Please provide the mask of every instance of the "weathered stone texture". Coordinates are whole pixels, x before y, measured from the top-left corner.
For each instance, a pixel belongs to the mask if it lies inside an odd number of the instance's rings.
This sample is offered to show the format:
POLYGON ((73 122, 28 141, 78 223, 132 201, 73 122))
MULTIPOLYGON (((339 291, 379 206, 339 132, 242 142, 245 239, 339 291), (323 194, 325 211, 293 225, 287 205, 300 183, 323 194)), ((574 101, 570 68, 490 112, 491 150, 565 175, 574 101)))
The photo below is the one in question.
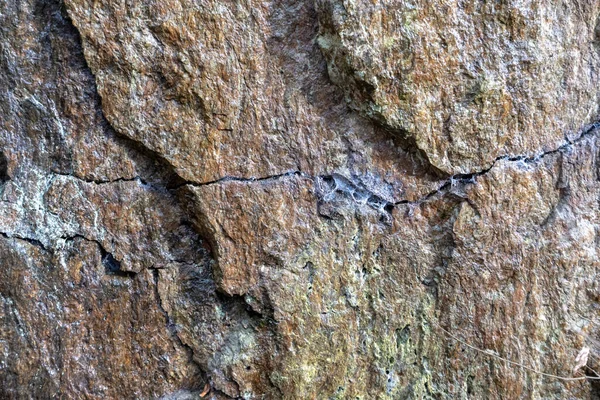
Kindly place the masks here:
MULTIPOLYGON (((422 169, 426 176, 426 168, 401 149, 392 150, 370 143, 383 141, 395 149, 391 136, 386 137, 380 129, 350 113, 339 99, 339 95, 323 73, 325 66, 314 40, 317 28, 315 12, 309 4, 286 2, 183 2, 66 1, 71 17, 82 34, 86 58, 95 75, 106 117, 118 131, 164 156, 184 179, 198 183, 213 181, 225 176, 262 177, 300 170, 312 174, 340 170, 349 173, 370 171, 376 163, 383 169, 422 169)), ((391 170, 389 174, 373 176, 391 187, 386 194, 390 196, 422 186, 426 181, 410 178, 412 171, 399 180, 391 170)))
POLYGON ((342 87, 351 107, 413 140, 434 166, 448 173, 463 173, 488 168, 499 155, 534 155, 558 147, 565 137, 575 137, 583 126, 598 118, 599 50, 598 24, 599 3, 595 1, 576 2, 568 1, 525 1, 475 2, 447 0, 421 1, 316 0, 320 24, 319 43, 327 59, 330 77, 342 87))
POLYGON ((600 288, 599 280, 600 184, 598 110, 597 2, 486 2, 258 1, 0 0, 0 127, 0 398, 285 399, 442 399, 593 398, 600 393, 600 288), (586 365, 573 371, 579 351, 590 350, 586 365))

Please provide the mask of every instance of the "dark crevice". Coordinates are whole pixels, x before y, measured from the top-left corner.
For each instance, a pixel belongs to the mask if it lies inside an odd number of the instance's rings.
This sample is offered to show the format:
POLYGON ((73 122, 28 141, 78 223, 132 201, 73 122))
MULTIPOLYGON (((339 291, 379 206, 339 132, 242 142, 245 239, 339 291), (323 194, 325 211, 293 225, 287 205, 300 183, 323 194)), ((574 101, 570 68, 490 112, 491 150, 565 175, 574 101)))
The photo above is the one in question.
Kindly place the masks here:
POLYGON ((179 185, 172 187, 168 187, 168 189, 175 190, 185 186, 200 187, 229 182, 237 182, 248 183, 269 181, 276 180, 293 176, 300 176, 308 178, 313 178, 310 176, 305 174, 301 171, 289 171, 284 173, 272 175, 261 177, 244 177, 228 176, 222 177, 218 179, 210 181, 198 183, 197 182, 187 181, 179 185))
POLYGON ((11 178, 9 174, 8 161, 6 155, 2 152, 0 152, 0 184, 2 184, 10 180, 11 178))
MULTIPOLYGON (((443 178, 448 177, 448 173, 440 169, 433 164, 430 159, 427 152, 419 147, 415 138, 407 130, 399 128, 393 128, 386 125, 382 116, 381 120, 377 119, 370 119, 378 129, 385 133, 387 137, 391 138, 395 145, 399 147, 406 152, 415 156, 422 168, 433 177, 443 178)), ((355 111, 361 113, 358 109, 355 111)))
POLYGON ((590 385, 590 400, 600 400, 600 376, 593 372, 589 372, 585 375, 589 377, 588 381, 590 385))
POLYGON ((215 293, 219 302, 227 313, 232 314, 244 314, 251 320, 258 321, 265 318, 272 319, 273 310, 257 310, 250 305, 244 296, 236 295, 230 295, 217 290, 215 293))
POLYGON ((227 176, 211 181, 198 183, 193 181, 188 181, 182 180, 173 185, 165 185, 147 182, 144 178, 137 176, 130 178, 125 178, 123 177, 111 180, 97 180, 84 178, 74 174, 60 173, 53 173, 56 175, 76 179, 82 182, 99 185, 116 183, 121 182, 138 182, 143 185, 148 186, 160 191, 175 191, 185 186, 198 187, 206 186, 229 182, 238 182, 247 183, 272 181, 293 176, 300 176, 311 179, 314 178, 307 175, 300 171, 289 171, 284 173, 262 177, 245 177, 227 176))
MULTIPOLYGON (((354 112, 368 119, 380 130, 393 140, 396 145, 408 153, 416 155, 427 172, 434 176, 444 179, 450 175, 432 163, 426 150, 421 148, 412 134, 406 128, 390 126, 386 118, 374 107, 363 106, 373 103, 373 84, 364 80, 355 68, 346 61, 337 58, 336 50, 344 53, 343 46, 334 50, 320 44, 320 49, 327 66, 327 81, 344 94, 345 102, 348 108, 354 112), (352 82, 355 87, 350 89, 341 83, 340 80, 352 82)), ((465 179, 482 175, 489 171, 499 160, 520 161, 530 163, 544 157, 566 149, 600 126, 597 122, 583 129, 583 133, 572 142, 565 134, 565 143, 556 149, 540 153, 534 156, 511 156, 507 155, 496 157, 489 168, 477 172, 451 175, 448 179, 456 178, 465 179)), ((323 38, 333 37, 337 41, 341 40, 333 16, 337 13, 333 10, 334 6, 326 2, 318 2, 319 14, 318 18, 319 28, 316 34, 315 42, 320 43, 318 39, 323 38)), ((600 15, 595 22, 592 44, 600 55, 600 15)), ((474 100, 473 90, 467 96, 464 102, 469 103, 474 100)), ((416 64, 413 56, 408 70, 412 70, 416 64)), ((442 130, 447 131, 448 121, 445 121, 442 130)), ((446 139, 451 142, 452 138, 446 135, 446 139)), ((474 92, 478 92, 481 88, 474 88, 474 92)), ((407 72, 400 70, 401 74, 407 72)), ((331 42, 329 38, 326 42, 331 42)))
MULTIPOLYGON (((119 182, 136 181, 149 188, 166 193, 170 193, 188 184, 196 184, 183 179, 177 172, 175 167, 159 153, 148 148, 142 143, 122 134, 115 129, 106 117, 102 105, 102 99, 98 92, 95 77, 82 51, 80 56, 89 74, 93 77, 92 82, 94 92, 98 101, 98 109, 107 133, 114 136, 116 143, 124 148, 136 163, 137 176, 130 178, 121 178, 109 180, 99 179, 87 179, 71 174, 63 174, 87 183, 98 184, 109 184, 119 182)), ((159 291, 159 271, 155 268, 150 268, 152 272, 154 281, 154 293, 158 308, 164 317, 166 326, 175 344, 184 350, 188 357, 188 362, 193 365, 196 372, 188 384, 190 390, 202 389, 209 380, 207 370, 196 360, 193 347, 185 343, 178 334, 176 326, 164 306, 159 291)), ((114 273, 123 273, 128 271, 120 271, 120 265, 115 263, 114 257, 104 250, 97 241, 103 255, 103 264, 114 273)), ((217 393, 222 398, 232 398, 218 389, 211 387, 211 393, 217 393)), ((78 40, 82 45, 83 41, 80 34, 69 17, 68 21, 77 32, 78 40)), ((257 179, 263 181, 272 177, 257 179)), ((82 236, 76 236, 86 240, 90 240, 82 236)), ((239 180, 235 177, 230 180, 239 180)), ((218 181, 228 180, 224 178, 218 181)), ((255 179, 247 179, 251 181, 255 179)))
POLYGON ((176 172, 176 168, 165 158, 159 153, 148 148, 141 143, 119 133, 114 130, 103 114, 103 118, 105 119, 111 130, 116 132, 117 142, 129 151, 130 157, 136 161, 136 168, 138 171, 138 176, 129 180, 138 180, 142 183, 156 189, 160 187, 164 191, 174 187, 182 186, 186 181, 176 172))
POLYGON ((121 262, 116 259, 111 253, 107 251, 99 241, 92 239, 90 239, 82 235, 77 234, 72 236, 64 237, 60 237, 66 242, 71 241, 78 238, 97 245, 100 251, 101 255, 101 262, 105 269, 106 274, 130 279, 134 278, 137 274, 136 272, 132 271, 123 270, 121 267, 121 262))
POLYGON ((127 278, 134 278, 136 275, 136 273, 132 271, 126 271, 121 269, 121 263, 115 259, 113 255, 105 251, 100 246, 101 254, 101 261, 104 267, 105 267, 105 271, 107 275, 112 275, 127 278))
POLYGON ((13 235, 4 232, 0 232, 0 236, 1 236, 7 239, 12 239, 24 241, 41 249, 44 251, 48 251, 48 250, 44 245, 43 243, 36 239, 24 237, 17 235, 11 234, 13 235))

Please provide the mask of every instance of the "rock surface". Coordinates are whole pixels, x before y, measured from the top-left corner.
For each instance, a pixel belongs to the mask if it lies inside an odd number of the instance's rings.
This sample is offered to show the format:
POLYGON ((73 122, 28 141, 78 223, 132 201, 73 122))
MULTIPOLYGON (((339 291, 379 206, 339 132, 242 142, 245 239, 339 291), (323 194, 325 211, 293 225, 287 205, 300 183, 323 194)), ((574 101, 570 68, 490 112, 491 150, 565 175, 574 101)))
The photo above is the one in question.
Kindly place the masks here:
POLYGON ((596 398, 600 391, 600 280, 600 181, 598 111, 598 2, 526 2, 474 3, 440 0, 416 3, 327 0, 242 1, 0 0, 0 88, 0 398, 329 399, 480 398, 596 398), (580 368, 576 358, 587 347, 591 352, 580 368))
POLYGON ((535 155, 558 147, 565 137, 572 138, 582 127, 598 118, 598 71, 600 48, 599 2, 595 1, 577 3, 561 0, 549 2, 532 1, 472 2, 449 0, 422 1, 316 0, 320 24, 319 43, 327 60, 330 76, 343 90, 352 108, 394 130, 397 134, 412 139, 434 166, 447 173, 464 173, 489 168, 497 157, 509 155, 535 155))

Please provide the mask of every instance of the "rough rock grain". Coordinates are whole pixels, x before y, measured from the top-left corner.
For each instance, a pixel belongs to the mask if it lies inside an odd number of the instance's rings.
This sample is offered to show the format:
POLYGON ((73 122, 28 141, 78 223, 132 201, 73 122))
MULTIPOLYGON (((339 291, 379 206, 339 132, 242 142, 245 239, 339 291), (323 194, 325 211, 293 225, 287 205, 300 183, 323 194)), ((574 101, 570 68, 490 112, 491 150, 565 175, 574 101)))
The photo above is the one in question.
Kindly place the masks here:
POLYGON ((449 0, 420 1, 317 0, 320 29, 318 41, 328 61, 329 76, 342 88, 351 107, 415 142, 434 166, 448 173, 466 173, 488 168, 499 155, 534 155, 558 147, 566 137, 573 137, 587 124, 598 118, 599 51, 598 2, 554 1, 550 3, 535 1, 470 2, 449 0))
POLYGON ((208 384, 210 399, 596 398, 600 393, 600 305, 599 263, 600 131, 596 125, 598 104, 597 3, 593 2, 502 2, 498 3, 355 1, 176 1, 0 0, 0 87, 0 398, 197 399, 208 384), (584 347, 591 348, 586 366, 574 371, 577 356, 584 347))

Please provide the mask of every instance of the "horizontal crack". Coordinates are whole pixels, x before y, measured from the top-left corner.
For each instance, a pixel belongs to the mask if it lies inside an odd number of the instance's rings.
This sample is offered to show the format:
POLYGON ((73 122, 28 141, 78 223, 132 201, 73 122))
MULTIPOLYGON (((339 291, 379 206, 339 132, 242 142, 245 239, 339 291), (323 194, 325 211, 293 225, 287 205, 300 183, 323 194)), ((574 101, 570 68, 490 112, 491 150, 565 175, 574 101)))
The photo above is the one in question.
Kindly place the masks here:
POLYGON ((55 172, 54 175, 71 178, 86 183, 98 185, 111 184, 121 182, 138 182, 143 185, 152 187, 159 190, 175 191, 185 186, 200 187, 213 185, 228 182, 244 182, 248 183, 257 182, 262 182, 272 180, 276 180, 287 177, 294 176, 302 176, 311 179, 315 178, 300 171, 289 171, 284 173, 262 177, 246 177, 226 176, 215 180, 204 182, 185 181, 180 184, 172 186, 166 185, 164 187, 151 184, 139 176, 131 178, 123 178, 123 177, 111 180, 96 180, 86 179, 75 175, 55 172))
MULTIPOLYGON (((493 169, 498 162, 503 161, 520 162, 530 164, 537 162, 545 157, 565 150, 573 146, 587 137, 595 133, 600 126, 600 121, 589 126, 575 139, 567 142, 555 149, 547 151, 532 157, 522 156, 501 156, 496 158, 490 167, 482 170, 469 173, 457 174, 451 176, 447 179, 436 189, 419 199, 410 201, 406 199, 400 200, 394 203, 387 203, 392 205, 407 204, 418 204, 430 199, 439 193, 444 193, 458 183, 465 184, 471 184, 476 183, 476 178, 484 175, 493 169)), ((330 179, 334 179, 334 176, 344 177, 340 174, 322 175, 314 176, 306 174, 301 171, 289 171, 284 173, 262 177, 245 177, 227 176, 210 181, 199 183, 188 181, 182 184, 167 189, 171 190, 175 190, 185 186, 201 187, 228 182, 244 182, 248 183, 275 180, 292 176, 299 176, 314 180, 320 178, 325 180, 330 179)))
POLYGON ((24 237, 17 235, 12 235, 4 232, 0 232, 0 236, 1 236, 7 239, 14 239, 24 241, 30 244, 40 248, 45 251, 49 250, 45 247, 43 243, 36 239, 24 237))
POLYGON ((159 185, 151 183, 139 176, 137 176, 130 178, 126 178, 122 177, 111 180, 98 180, 86 179, 79 176, 70 174, 62 173, 58 173, 54 172, 53 174, 56 176, 60 176, 74 179, 78 181, 90 184, 99 185, 106 185, 113 184, 121 182, 136 182, 140 185, 146 186, 156 191, 161 192, 167 192, 172 189, 167 185, 159 185))
POLYGON ((126 178, 122 177, 112 180, 98 180, 86 179, 76 175, 71 174, 61 173, 54 172, 54 175, 68 177, 73 178, 86 183, 96 184, 97 185, 110 184, 120 182, 132 182, 136 181, 146 186, 147 182, 138 176, 130 178, 126 178))
POLYGON ((315 178, 306 174, 301 171, 289 171, 284 173, 262 177, 246 177, 226 176, 210 181, 198 183, 190 181, 186 181, 185 183, 172 187, 167 188, 170 190, 175 190, 185 186, 199 187, 206 186, 228 182, 243 182, 247 183, 267 181, 272 180, 276 180, 287 177, 294 176, 300 176, 312 179, 315 178))
MULTIPOLYGON (((532 157, 520 156, 505 156, 497 157, 489 168, 483 170, 465 174, 457 174, 448 178, 436 189, 416 200, 403 199, 395 202, 388 202, 365 188, 361 187, 342 175, 337 174, 318 176, 326 185, 328 190, 323 192, 322 188, 317 188, 317 192, 321 191, 320 200, 326 202, 332 199, 335 193, 339 193, 348 197, 358 204, 367 205, 381 212, 382 216, 389 215, 381 221, 389 224, 389 219, 395 207, 403 204, 418 205, 426 202, 438 196, 443 196, 450 193, 458 195, 454 190, 458 188, 463 189, 468 185, 477 183, 477 178, 483 176, 492 170, 498 162, 505 161, 530 164, 538 162, 545 157, 567 150, 587 137, 597 133, 600 123, 594 123, 583 130, 577 138, 562 145, 555 149, 547 151, 532 157)), ((468 198, 463 199, 470 202, 468 198)))

